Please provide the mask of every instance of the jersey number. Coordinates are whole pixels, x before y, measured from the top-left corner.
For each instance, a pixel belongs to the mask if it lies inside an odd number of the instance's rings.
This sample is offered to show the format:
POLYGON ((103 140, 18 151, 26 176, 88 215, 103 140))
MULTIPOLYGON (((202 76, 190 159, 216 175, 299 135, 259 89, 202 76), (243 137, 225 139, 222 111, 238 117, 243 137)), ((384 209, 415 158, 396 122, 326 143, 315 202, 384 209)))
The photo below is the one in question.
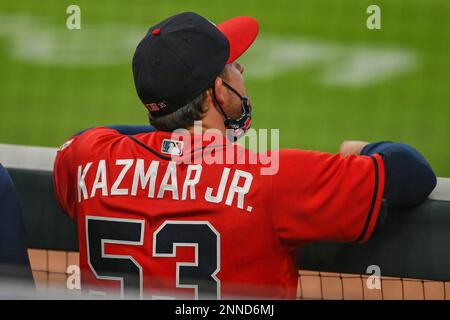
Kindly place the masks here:
MULTIPOLYGON (((153 234, 153 243, 152 256, 156 259, 167 257, 176 257, 176 246, 191 246, 195 248, 195 262, 177 262, 176 267, 176 288, 193 288, 197 299, 220 299, 220 281, 216 276, 220 268, 220 235, 208 221, 171 221, 163 222, 153 234)), ((105 254, 105 244, 117 244, 142 246, 144 242, 145 220, 137 220, 86 216, 87 253, 88 263, 96 278, 102 280, 115 280, 120 282, 120 288, 121 298, 134 299, 143 297, 143 269, 132 256, 105 254)))

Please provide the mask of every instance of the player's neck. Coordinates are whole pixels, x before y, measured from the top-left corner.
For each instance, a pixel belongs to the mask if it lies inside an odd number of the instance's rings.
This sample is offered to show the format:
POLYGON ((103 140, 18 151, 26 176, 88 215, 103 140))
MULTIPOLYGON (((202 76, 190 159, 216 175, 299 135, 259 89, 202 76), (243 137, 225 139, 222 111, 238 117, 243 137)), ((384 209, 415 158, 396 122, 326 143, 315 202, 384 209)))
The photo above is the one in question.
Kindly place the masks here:
POLYGON ((214 129, 220 131, 224 136, 226 132, 223 115, 220 113, 214 105, 210 105, 206 108, 206 112, 202 120, 196 123, 197 127, 192 127, 188 129, 191 134, 197 134, 200 132, 204 133, 205 131, 214 129))

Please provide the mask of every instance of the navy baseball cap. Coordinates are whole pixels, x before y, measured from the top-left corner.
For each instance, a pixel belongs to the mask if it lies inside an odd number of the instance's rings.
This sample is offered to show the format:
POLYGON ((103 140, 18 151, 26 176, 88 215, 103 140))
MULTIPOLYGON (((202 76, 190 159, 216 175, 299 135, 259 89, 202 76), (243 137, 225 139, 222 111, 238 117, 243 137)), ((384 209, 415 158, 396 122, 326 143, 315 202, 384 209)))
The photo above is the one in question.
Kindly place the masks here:
POLYGON ((135 85, 139 97, 151 114, 155 117, 163 116, 175 111, 190 102, 211 86, 216 78, 223 70, 226 64, 234 61, 238 58, 248 49, 255 39, 258 33, 258 23, 254 18, 242 16, 230 19, 217 26, 197 13, 185 12, 168 18, 150 28, 146 35, 137 46, 133 59, 132 66, 135 85))

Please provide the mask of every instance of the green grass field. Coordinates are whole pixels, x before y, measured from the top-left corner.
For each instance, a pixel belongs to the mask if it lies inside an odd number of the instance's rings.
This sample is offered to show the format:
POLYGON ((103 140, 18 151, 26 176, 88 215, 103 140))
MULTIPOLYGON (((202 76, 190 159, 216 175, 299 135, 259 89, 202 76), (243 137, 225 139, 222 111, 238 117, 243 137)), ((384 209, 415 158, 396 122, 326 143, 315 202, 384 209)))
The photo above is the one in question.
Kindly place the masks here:
POLYGON ((131 58, 138 40, 144 35, 148 27, 168 16, 183 11, 195 11, 218 23, 235 15, 252 15, 260 21, 260 38, 241 61, 246 68, 247 86, 254 108, 254 128, 280 128, 281 146, 336 152, 342 140, 357 139, 372 141, 391 140, 409 143, 421 150, 430 161, 439 176, 450 176, 450 2, 446 0, 414 0, 368 1, 364 0, 216 1, 106 1, 16 0, 0 2, 0 143, 57 146, 73 133, 87 127, 111 124, 141 124, 146 122, 146 114, 135 93, 131 71, 131 58), (382 30, 366 29, 366 9, 370 3, 381 6, 382 30), (75 3, 81 7, 81 30, 66 30, 66 7, 75 3))

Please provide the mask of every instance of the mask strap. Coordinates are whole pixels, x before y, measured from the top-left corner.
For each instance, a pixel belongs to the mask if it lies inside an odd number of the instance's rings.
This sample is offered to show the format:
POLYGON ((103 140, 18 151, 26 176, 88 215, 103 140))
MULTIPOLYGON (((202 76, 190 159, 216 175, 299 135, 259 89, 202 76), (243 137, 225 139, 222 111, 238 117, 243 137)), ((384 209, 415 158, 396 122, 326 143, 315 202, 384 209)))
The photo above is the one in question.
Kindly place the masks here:
POLYGON ((213 97, 219 108, 219 109, 223 115, 226 120, 229 119, 230 119, 226 114, 219 102, 217 101, 215 91, 215 86, 213 83, 212 87, 213 97))
POLYGON ((233 92, 242 100, 243 98, 244 97, 240 95, 239 92, 227 83, 224 81, 221 82, 229 89, 233 92))
MULTIPOLYGON (((226 114, 221 106, 218 102, 216 98, 215 89, 215 84, 213 84, 212 87, 213 95, 214 99, 218 105, 221 112, 225 118, 226 119, 230 119, 226 114)), ((241 100, 241 101, 244 100, 243 96, 241 96, 239 92, 230 85, 224 81, 222 79, 222 83, 229 89, 238 96, 241 100)))

